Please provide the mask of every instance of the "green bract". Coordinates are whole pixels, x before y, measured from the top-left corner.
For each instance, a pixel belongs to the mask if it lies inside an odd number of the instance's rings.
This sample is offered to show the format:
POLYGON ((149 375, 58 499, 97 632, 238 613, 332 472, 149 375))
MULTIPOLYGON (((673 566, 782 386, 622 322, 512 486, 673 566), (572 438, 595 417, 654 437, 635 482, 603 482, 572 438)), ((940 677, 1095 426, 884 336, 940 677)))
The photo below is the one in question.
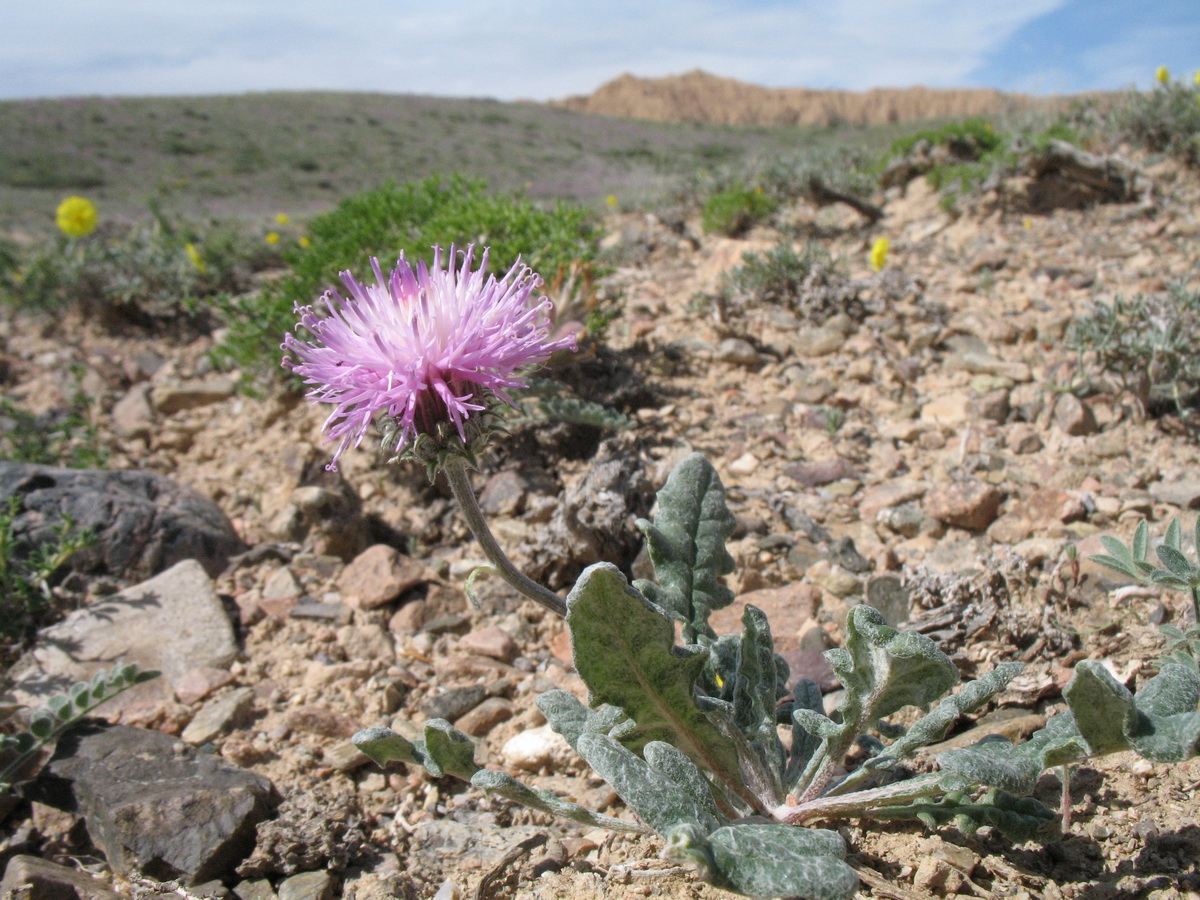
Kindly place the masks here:
MULTIPOLYGON (((659 493, 655 522, 641 522, 656 577, 630 584, 614 566, 602 562, 583 571, 566 602, 575 666, 589 690, 588 706, 561 689, 543 693, 537 703, 554 730, 622 797, 638 821, 607 817, 475 764, 470 740, 441 719, 426 723, 423 741, 411 742, 384 727, 362 730, 353 741, 383 766, 394 760, 423 766, 433 775, 453 774, 486 791, 586 825, 657 833, 666 841, 665 857, 693 864, 704 881, 745 896, 851 900, 859 883, 837 832, 807 827, 809 823, 849 818, 918 820, 930 827, 952 824, 969 832, 988 825, 1015 839, 1027 840, 1053 823, 1057 815, 1029 795, 1044 770, 1127 749, 1155 761, 1179 761, 1200 753, 1200 671, 1169 661, 1139 692, 1133 694, 1096 661, 1081 662, 1064 693, 1068 706, 1021 745, 997 737, 936 756, 937 771, 908 777, 897 764, 922 747, 942 740, 961 716, 980 710, 1022 669, 1007 662, 955 691, 960 675, 950 659, 926 636, 890 628, 871 606, 853 607, 846 623, 846 647, 825 654, 846 692, 838 708, 827 715, 817 684, 802 678, 792 683, 786 662, 776 654, 765 614, 748 604, 742 614, 742 633, 717 636, 708 616, 734 600, 719 578, 734 567, 725 545, 734 525, 716 470, 697 454, 679 464, 659 493), (906 730, 882 721, 907 706, 931 707, 906 730), (847 754, 858 744, 875 751, 848 775, 847 754)), ((1158 555, 1173 577, 1188 582, 1196 573, 1179 551, 1177 534, 1158 555)), ((1127 559, 1113 546, 1114 559, 1136 571, 1145 554, 1145 536, 1127 559)))

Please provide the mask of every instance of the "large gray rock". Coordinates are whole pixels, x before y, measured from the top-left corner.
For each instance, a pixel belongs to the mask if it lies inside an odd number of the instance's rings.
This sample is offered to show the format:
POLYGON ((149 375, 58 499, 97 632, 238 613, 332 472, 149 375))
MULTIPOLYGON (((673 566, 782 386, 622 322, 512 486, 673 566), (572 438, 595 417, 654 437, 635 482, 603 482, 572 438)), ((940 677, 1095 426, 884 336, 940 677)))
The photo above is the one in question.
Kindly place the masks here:
POLYGON ((18 703, 36 705, 119 661, 161 671, 164 677, 139 685, 100 708, 110 714, 126 706, 152 698, 168 699, 187 673, 199 667, 225 668, 235 659, 238 649, 232 625, 204 570, 197 561, 187 560, 147 581, 74 612, 60 622, 39 631, 34 647, 14 665, 9 675, 12 686, 10 697, 18 703))
POLYGON ((94 544, 76 554, 69 566, 80 571, 102 573, 126 580, 146 579, 186 559, 196 559, 213 577, 223 571, 230 557, 246 549, 218 505, 199 493, 164 476, 149 472, 82 470, 0 461, 0 504, 15 496, 18 500, 18 514, 13 524, 17 554, 27 553, 32 547, 56 540, 55 529, 68 518, 77 530, 91 530, 96 538, 94 544))
POLYGON ((158 880, 179 880, 191 885, 229 876, 254 847, 257 825, 269 816, 280 800, 269 780, 238 768, 215 755, 201 753, 160 732, 89 722, 72 730, 60 740, 55 755, 40 778, 28 788, 31 798, 84 817, 91 840, 100 848, 115 871, 126 873, 135 871, 158 880))

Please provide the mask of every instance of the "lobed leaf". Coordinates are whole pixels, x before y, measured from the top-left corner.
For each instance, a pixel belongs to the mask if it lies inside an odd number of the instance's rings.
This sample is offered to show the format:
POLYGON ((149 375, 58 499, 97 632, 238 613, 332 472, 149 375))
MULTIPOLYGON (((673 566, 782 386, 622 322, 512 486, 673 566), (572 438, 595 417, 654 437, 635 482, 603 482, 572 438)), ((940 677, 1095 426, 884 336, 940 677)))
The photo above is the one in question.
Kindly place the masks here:
POLYGON ((721 828, 705 836, 688 827, 675 829, 669 836, 664 855, 671 859, 696 865, 702 878, 717 886, 749 897, 762 898, 792 897, 807 900, 852 900, 858 888, 858 879, 853 869, 844 862, 845 846, 837 832, 773 824, 741 824, 721 828))
POLYGON ((381 768, 386 769, 389 763, 394 762, 425 766, 425 755, 422 748, 387 727, 378 726, 360 730, 352 736, 351 741, 357 748, 368 756, 381 768))
POLYGON ((648 755, 665 768, 660 770, 654 763, 641 758, 608 735, 586 733, 579 736, 578 751, 585 760, 655 832, 665 835, 678 825, 694 825, 706 834, 724 823, 724 819, 718 812, 704 776, 692 765, 688 768, 680 759, 687 760, 680 752, 670 756, 669 751, 649 748, 670 747, 659 742, 646 744, 648 755))
POLYGON ((1009 840, 1019 842, 1031 840, 1052 827, 1059 816, 1035 798, 1017 797, 1004 791, 992 789, 986 792, 976 800, 961 792, 950 792, 935 800, 921 800, 907 804, 877 807, 871 810, 871 817, 880 820, 918 820, 931 830, 951 824, 965 834, 971 834, 986 826, 994 826, 1009 840))
POLYGON ((435 777, 441 777, 447 773, 468 782, 481 767, 474 760, 474 745, 470 738, 443 719, 432 719, 426 722, 424 732, 425 768, 435 777))
POLYGON ((577 671, 589 689, 591 706, 606 703, 620 708, 635 724, 621 739, 632 750, 652 740, 669 742, 731 786, 741 784, 738 750, 707 717, 695 700, 695 686, 707 663, 708 655, 701 647, 680 648, 674 645, 674 626, 663 612, 629 587, 623 576, 612 564, 600 563, 586 569, 567 598, 567 614, 577 671))
POLYGON ((736 526, 736 521, 726 506, 724 487, 716 471, 704 457, 697 453, 689 456, 677 465, 657 495, 658 510, 653 522, 638 520, 637 525, 647 537, 647 550, 654 568, 656 583, 640 581, 635 585, 645 596, 672 617, 684 623, 684 638, 689 644, 699 635, 716 637, 707 622, 710 613, 731 603, 734 594, 719 581, 720 576, 733 572, 734 562, 724 545, 736 526))

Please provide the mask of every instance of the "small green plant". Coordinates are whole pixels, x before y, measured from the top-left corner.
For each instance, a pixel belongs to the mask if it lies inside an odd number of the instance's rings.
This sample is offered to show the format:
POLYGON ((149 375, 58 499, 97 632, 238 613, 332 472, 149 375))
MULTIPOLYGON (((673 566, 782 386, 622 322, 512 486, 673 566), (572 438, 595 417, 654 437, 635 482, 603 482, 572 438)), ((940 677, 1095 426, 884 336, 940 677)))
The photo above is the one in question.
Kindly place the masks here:
POLYGON ((704 231, 737 238, 755 225, 765 221, 775 210, 778 204, 761 186, 752 188, 739 184, 734 184, 711 195, 704 203, 701 210, 701 221, 704 231))
POLYGON ((172 224, 158 213, 153 223, 131 226, 108 224, 87 235, 72 239, 61 236, 42 242, 21 255, 5 276, 0 271, 0 289, 10 303, 26 310, 51 314, 75 308, 107 325, 204 325, 206 317, 202 301, 221 293, 243 290, 248 286, 252 271, 265 265, 259 245, 228 225, 206 229, 172 224))
MULTIPOLYGON (((1108 553, 1089 557, 1094 561, 1146 584, 1187 592, 1192 604, 1193 624, 1185 630, 1169 625, 1160 626, 1170 643, 1171 660, 1198 669, 1200 657, 1200 566, 1188 559, 1183 545, 1181 528, 1177 519, 1171 519, 1161 544, 1154 549, 1160 565, 1149 562, 1150 541, 1147 522, 1143 520, 1137 525, 1131 544, 1127 546, 1114 537, 1103 535, 1100 539, 1108 553)), ((1197 516, 1192 533, 1192 553, 1200 561, 1200 516, 1197 516)))
POLYGON ((435 177, 402 185, 391 184, 344 199, 336 208, 309 221, 307 247, 294 246, 282 252, 289 272, 257 293, 222 303, 221 315, 229 325, 226 337, 215 353, 218 363, 258 376, 277 370, 279 336, 295 328, 295 305, 310 305, 328 288, 340 289, 339 272, 369 270, 369 259, 376 256, 384 266, 392 264, 402 251, 410 261, 430 260, 434 244, 489 247, 491 270, 503 272, 520 257, 528 265, 545 273, 595 258, 599 233, 589 213, 582 207, 561 202, 547 210, 518 195, 489 194, 483 182, 457 177, 435 177))
POLYGON ((95 538, 90 531, 76 531, 73 520, 63 519, 54 529, 54 539, 36 545, 32 550, 22 547, 14 528, 20 509, 20 499, 11 496, 6 506, 0 508, 0 642, 18 643, 26 638, 43 623, 53 608, 52 580, 75 553, 93 543, 95 538))
POLYGON ((1151 91, 1130 90, 1108 113, 1104 127, 1118 140, 1126 141, 1147 151, 1175 155, 1193 166, 1200 166, 1200 85, 1169 79, 1165 82, 1159 81, 1151 91))
MULTIPOLYGON (((629 804, 639 821, 613 819, 479 765, 470 739, 441 718, 426 722, 422 740, 411 741, 385 727, 370 728, 356 734, 353 742, 382 766, 401 762, 462 779, 489 793, 593 827, 656 832, 666 841, 665 857, 694 865, 702 879, 746 896, 851 900, 859 885, 838 832, 810 827, 817 822, 915 820, 933 828, 951 825, 968 834, 990 825, 1010 839, 1026 841, 1052 828, 1059 816, 1031 796, 1043 772, 1126 750, 1159 762, 1179 762, 1200 755, 1200 669, 1167 659, 1137 693, 1131 692, 1094 659, 1080 662, 1063 693, 1068 706, 1020 745, 993 739, 937 754, 935 771, 906 775, 901 765, 920 748, 941 741, 961 716, 981 710, 1021 671, 1021 663, 1005 662, 964 686, 952 661, 925 635, 888 628, 880 613, 866 604, 854 607, 847 618, 845 647, 825 653, 846 693, 835 712, 826 714, 818 685, 804 677, 791 682, 787 664, 776 654, 768 621, 759 609, 746 605, 740 634, 717 635, 709 625, 709 614, 731 603, 734 595, 719 580, 735 565, 724 544, 736 527, 716 471, 698 454, 680 463, 658 495, 656 519, 641 522, 655 578, 628 583, 616 567, 602 562, 585 570, 565 602, 574 663, 589 692, 587 706, 567 691, 551 690, 536 701, 552 727, 629 804), (888 719, 910 705, 928 710, 905 730, 888 719), (848 760, 857 747, 867 755, 856 767, 848 760)), ((1174 572, 1178 562, 1168 554, 1163 561, 1174 572)))
POLYGON ((807 322, 819 324, 838 313, 845 313, 859 322, 866 316, 866 308, 859 295, 859 289, 844 274, 839 264, 828 251, 815 242, 809 242, 798 252, 791 241, 783 240, 765 253, 744 253, 742 263, 723 276, 720 288, 720 301, 727 310, 770 304, 782 306, 794 312, 807 322))
POLYGON ((1117 297, 1110 303, 1096 301, 1088 312, 1076 318, 1068 331, 1067 343, 1079 356, 1081 371, 1090 379, 1115 378, 1121 388, 1132 392, 1144 412, 1153 413, 1173 409, 1182 415, 1200 393, 1200 357, 1195 353, 1194 337, 1200 327, 1200 291, 1177 283, 1161 294, 1140 294, 1131 298, 1117 297))
POLYGON ((92 419, 91 412, 93 401, 80 387, 80 373, 76 370, 73 391, 67 405, 40 415, 29 412, 6 398, 0 397, 0 453, 0 459, 44 465, 59 465, 71 468, 105 468, 109 451, 101 443, 98 429, 92 419))
MULTIPOLYGON (((64 693, 53 697, 33 712, 27 726, 12 734, 0 734, 0 797, 9 792, 13 785, 29 777, 26 770, 42 748, 51 743, 95 708, 135 685, 156 678, 160 673, 154 670, 142 670, 135 664, 118 664, 108 671, 99 671, 92 680, 77 683, 64 693)), ((14 706, 0 709, 0 723, 16 711, 14 706)))

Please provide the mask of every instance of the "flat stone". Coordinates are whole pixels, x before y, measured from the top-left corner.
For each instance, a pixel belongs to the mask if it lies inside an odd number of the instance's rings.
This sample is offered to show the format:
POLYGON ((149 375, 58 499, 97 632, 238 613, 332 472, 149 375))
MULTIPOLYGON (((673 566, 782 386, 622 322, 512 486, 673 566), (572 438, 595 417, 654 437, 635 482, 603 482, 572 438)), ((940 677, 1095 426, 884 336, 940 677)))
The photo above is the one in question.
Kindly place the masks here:
POLYGON ((183 704, 188 705, 198 702, 214 691, 232 682, 234 677, 228 669, 200 666, 185 672, 174 686, 176 698, 183 704))
POLYGON ((278 896, 267 879, 247 879, 234 886, 233 893, 241 900, 279 900, 278 896))
POLYGON ((255 694, 253 688, 243 687, 229 692, 205 704, 197 713, 181 734, 182 740, 194 745, 210 742, 235 725, 244 723, 253 704, 255 694))
POLYGON ((741 594, 729 605, 712 613, 709 619, 710 625, 717 634, 739 634, 743 631, 742 618, 746 605, 752 605, 763 611, 769 620, 776 648, 780 652, 798 647, 798 636, 803 626, 814 617, 817 605, 820 601, 821 589, 801 581, 780 587, 766 588, 741 594))
POLYGON ((1149 485, 1148 489, 1152 497, 1157 501, 1185 509, 1200 509, 1200 480, 1189 480, 1173 482, 1156 482, 1149 485))
POLYGON ((16 855, 9 860, 0 883, 0 897, 16 900, 121 900, 120 896, 86 872, 65 866, 37 857, 26 855, 16 855))
POLYGON ((100 715, 112 714, 131 705, 153 699, 173 699, 175 686, 196 668, 227 668, 239 652, 233 627, 202 566, 189 559, 151 579, 68 615, 63 621, 39 631, 34 647, 15 664, 10 673, 13 685, 9 695, 19 704, 36 705, 103 670, 110 669, 115 661, 130 662, 162 672, 162 677, 132 688, 101 707, 100 715))
POLYGON ((455 727, 469 735, 481 738, 497 725, 513 717, 515 711, 511 702, 503 698, 497 697, 492 697, 487 699, 455 721, 455 727))
POLYGON ((839 331, 825 326, 800 328, 792 337, 792 346, 797 355, 803 359, 818 358, 832 354, 839 350, 846 341, 846 337, 839 331))
POLYGON ((325 871, 316 871, 299 873, 284 879, 278 886, 278 894, 279 900, 331 900, 333 893, 334 881, 332 875, 325 871))
POLYGON ((269 576, 262 590, 262 598, 264 605, 276 604, 299 597, 303 594, 303 590, 292 571, 285 566, 278 569, 269 576))
POLYGON ((346 652, 347 657, 351 659, 372 660, 384 665, 393 662, 396 655, 394 639, 384 627, 374 624, 348 625, 338 629, 337 642, 346 652))
POLYGON ((155 410, 164 415, 168 415, 185 410, 194 409, 214 404, 233 397, 237 390, 237 380, 227 376, 220 375, 207 378, 163 382, 153 386, 150 399, 155 410))
POLYGON ((866 487, 860 497, 858 509, 861 519, 866 522, 874 522, 882 509, 922 498, 928 488, 924 483, 909 481, 898 481, 866 487))
POLYGON ((496 626, 488 626, 469 632, 458 640, 458 649, 470 653, 486 656, 510 664, 519 654, 519 649, 513 638, 504 630, 496 626))
POLYGON ((980 531, 988 527, 996 518, 1000 505, 1004 499, 1004 494, 994 486, 978 479, 952 482, 933 489, 925 496, 923 506, 927 515, 948 525, 974 531, 980 531))
POLYGON ((421 562, 404 555, 394 548, 383 544, 376 544, 366 549, 349 563, 338 580, 338 586, 347 605, 356 609, 373 609, 393 601, 407 590, 431 578, 431 574, 421 562))
POLYGON ((854 465, 849 461, 840 457, 834 459, 805 464, 794 464, 783 467, 783 474, 804 486, 811 487, 826 485, 842 479, 852 479, 857 478, 859 473, 854 465))
POLYGON ((459 718, 481 703, 487 696, 487 688, 482 685, 471 685, 444 689, 425 700, 420 709, 427 718, 439 718, 452 721, 459 718))
POLYGON ((37 801, 80 815, 85 820, 89 835, 117 873, 139 872, 156 880, 177 880, 190 885, 226 878, 254 847, 256 826, 267 817, 279 800, 269 780, 236 767, 216 755, 201 753, 163 733, 87 722, 74 728, 60 739, 54 757, 38 780, 27 788, 37 801))
POLYGON ((954 426, 964 423, 972 419, 972 394, 968 391, 952 391, 939 395, 921 407, 920 419, 925 422, 941 425, 954 426))

